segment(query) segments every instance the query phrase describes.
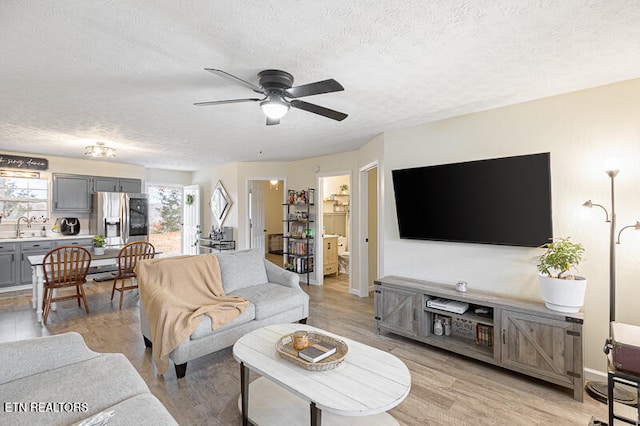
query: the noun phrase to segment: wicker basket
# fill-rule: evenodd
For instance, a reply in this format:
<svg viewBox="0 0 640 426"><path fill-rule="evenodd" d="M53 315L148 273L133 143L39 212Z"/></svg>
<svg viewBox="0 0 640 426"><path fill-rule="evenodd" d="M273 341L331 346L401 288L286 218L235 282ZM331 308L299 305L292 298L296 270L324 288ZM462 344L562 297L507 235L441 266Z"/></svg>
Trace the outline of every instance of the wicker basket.
<svg viewBox="0 0 640 426"><path fill-rule="evenodd" d="M293 333L282 336L276 343L276 350L281 357L302 367L310 371L324 371L333 369L339 366L344 360L348 351L348 347L346 343L341 340L336 339L329 336L311 331L312 332L308 332L309 340L309 345L325 342L336 347L336 353L322 360L312 363L303 359L298 356L298 351L293 346Z"/></svg>

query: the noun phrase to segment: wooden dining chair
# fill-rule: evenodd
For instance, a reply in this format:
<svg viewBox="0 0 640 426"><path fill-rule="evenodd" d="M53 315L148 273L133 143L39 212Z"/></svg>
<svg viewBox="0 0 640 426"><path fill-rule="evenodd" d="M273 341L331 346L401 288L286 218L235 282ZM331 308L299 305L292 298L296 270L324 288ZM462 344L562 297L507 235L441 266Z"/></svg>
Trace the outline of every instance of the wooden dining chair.
<svg viewBox="0 0 640 426"><path fill-rule="evenodd" d="M117 257L118 273L114 280L111 298L112 301L116 290L120 292L120 309L122 309L124 291L139 288L135 280L136 276L134 269L138 261L146 259L152 259L155 255L155 248L151 243L145 242L132 242L121 248ZM121 287L117 286L118 280L121 280ZM129 280L129 285L125 285L126 280Z"/></svg>
<svg viewBox="0 0 640 426"><path fill-rule="evenodd" d="M47 319L52 303L66 300L77 299L79 308L81 306L80 301L83 301L86 313L89 314L89 310L87 300L84 289L84 285L90 264L91 260L91 255L89 251L83 247L79 246L61 246L50 251L43 257L44 284L43 293L43 324L46 324ZM75 294L71 294L57 295L58 290L71 287L77 288Z"/></svg>

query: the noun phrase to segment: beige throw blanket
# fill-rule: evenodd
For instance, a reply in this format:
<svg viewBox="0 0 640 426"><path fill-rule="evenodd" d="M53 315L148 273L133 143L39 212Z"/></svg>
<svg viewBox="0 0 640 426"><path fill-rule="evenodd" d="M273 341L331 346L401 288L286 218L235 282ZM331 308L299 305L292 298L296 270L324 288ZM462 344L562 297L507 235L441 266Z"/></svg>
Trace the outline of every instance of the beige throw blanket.
<svg viewBox="0 0 640 426"><path fill-rule="evenodd" d="M152 349L152 356L159 374L164 374L169 366L169 354L195 331L205 313L212 319L212 329L214 330L231 321L242 313L249 303L246 299L236 296L226 296L223 291L219 264L217 258L212 253L194 256L183 256L151 259L138 262L136 270L140 296L151 329Z"/></svg>

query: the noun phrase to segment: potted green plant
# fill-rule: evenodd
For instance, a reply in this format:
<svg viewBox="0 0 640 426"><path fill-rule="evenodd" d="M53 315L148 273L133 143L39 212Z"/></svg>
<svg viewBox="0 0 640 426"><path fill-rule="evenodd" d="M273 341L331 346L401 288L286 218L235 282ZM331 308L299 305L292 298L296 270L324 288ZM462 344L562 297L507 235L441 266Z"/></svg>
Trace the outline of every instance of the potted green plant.
<svg viewBox="0 0 640 426"><path fill-rule="evenodd" d="M349 188L347 184L344 184L340 186L341 193L342 195L346 195L348 194L348 190Z"/></svg>
<svg viewBox="0 0 640 426"><path fill-rule="evenodd" d="M93 237L93 251L95 255L103 255L105 251L106 240L104 235L102 234L98 234Z"/></svg>
<svg viewBox="0 0 640 426"><path fill-rule="evenodd" d="M546 251L539 257L537 266L542 298L548 308L559 312L572 313L578 312L583 305L587 282L586 278L572 274L571 270L579 265L585 250L581 244L575 243L568 238L557 238L542 246Z"/></svg>

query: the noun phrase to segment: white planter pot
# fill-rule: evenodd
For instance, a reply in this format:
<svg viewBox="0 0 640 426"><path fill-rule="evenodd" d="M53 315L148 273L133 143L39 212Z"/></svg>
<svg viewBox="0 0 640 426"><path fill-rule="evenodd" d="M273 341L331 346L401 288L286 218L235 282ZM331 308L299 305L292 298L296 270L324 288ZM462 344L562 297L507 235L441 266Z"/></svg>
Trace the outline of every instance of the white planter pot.
<svg viewBox="0 0 640 426"><path fill-rule="evenodd" d="M93 253L96 255L104 255L105 253L105 248L103 247L93 247Z"/></svg>
<svg viewBox="0 0 640 426"><path fill-rule="evenodd" d="M584 304L584 300L586 289L587 279L579 276L575 276L575 280L567 280L547 277L547 275L538 273L539 278L542 298L547 308L555 311L567 313L577 313Z"/></svg>

